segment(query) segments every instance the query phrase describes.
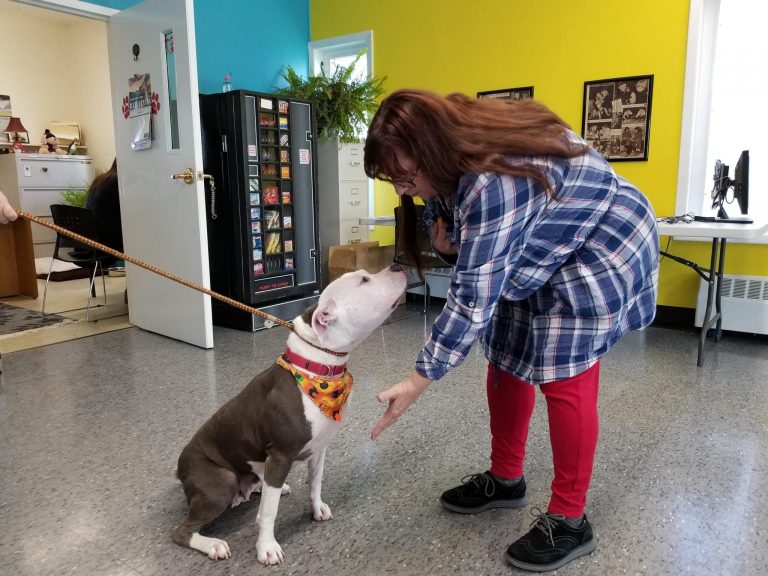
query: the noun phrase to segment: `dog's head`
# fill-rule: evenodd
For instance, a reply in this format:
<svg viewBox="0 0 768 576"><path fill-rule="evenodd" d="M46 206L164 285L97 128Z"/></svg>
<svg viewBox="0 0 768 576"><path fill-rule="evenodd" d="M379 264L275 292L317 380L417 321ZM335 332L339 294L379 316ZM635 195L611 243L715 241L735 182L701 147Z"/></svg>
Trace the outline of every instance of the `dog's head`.
<svg viewBox="0 0 768 576"><path fill-rule="evenodd" d="M394 265L375 274L363 270L347 273L329 284L322 293L316 306L309 308L301 318L311 329L320 345L326 348L342 352L349 352L383 323L397 305L398 300L406 288L407 280L405 273Z"/></svg>

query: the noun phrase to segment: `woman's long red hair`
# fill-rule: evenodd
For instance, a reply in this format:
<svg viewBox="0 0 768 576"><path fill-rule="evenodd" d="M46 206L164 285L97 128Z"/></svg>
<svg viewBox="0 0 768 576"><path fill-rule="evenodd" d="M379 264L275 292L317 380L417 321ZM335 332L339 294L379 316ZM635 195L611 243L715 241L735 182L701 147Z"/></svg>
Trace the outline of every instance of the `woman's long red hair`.
<svg viewBox="0 0 768 576"><path fill-rule="evenodd" d="M389 180L407 180L410 175L398 161L398 153L413 159L441 196L449 197L456 193L461 175L491 172L535 179L545 193L551 192L547 177L541 169L520 157L547 155L569 158L585 153L587 146L572 142L568 136L569 126L544 105L532 100L511 101L496 99L475 99L459 93L444 97L431 92L419 90L398 90L383 100L370 125L365 145L364 166L368 177ZM407 256L422 272L415 236L415 216L412 197L401 196L403 223L399 227L400 241Z"/></svg>

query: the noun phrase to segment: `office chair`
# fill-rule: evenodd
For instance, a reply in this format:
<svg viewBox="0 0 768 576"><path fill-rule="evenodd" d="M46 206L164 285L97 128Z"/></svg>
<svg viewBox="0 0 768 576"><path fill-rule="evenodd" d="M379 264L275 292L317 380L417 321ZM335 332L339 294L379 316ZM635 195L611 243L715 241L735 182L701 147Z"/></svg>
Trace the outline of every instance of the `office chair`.
<svg viewBox="0 0 768 576"><path fill-rule="evenodd" d="M67 236L57 233L54 252L46 279L42 309L44 315L49 283L54 260L58 260L72 263L80 267L92 270L86 310L86 321L90 321L91 298L96 296L95 287L95 279L97 271L101 269L102 280L104 295L104 306L107 306L106 286L104 275L104 265L110 265L116 260L113 256L88 246ZM55 204L50 206L53 222L59 226L83 236L92 239L96 239L96 230L90 210L73 206Z"/></svg>
<svg viewBox="0 0 768 576"><path fill-rule="evenodd" d="M424 205L414 205L416 220L416 240L419 254L420 254L424 273L437 268L450 268L453 266L443 260L433 252L430 230L423 219ZM401 245L401 232L403 224L403 209L399 206L394 208L395 216L395 255L394 262L402 266L416 269L405 253ZM424 297L422 314L426 315L431 302L431 292L428 283L417 276L406 286L406 291L418 287L423 287ZM411 317L407 316L399 319Z"/></svg>

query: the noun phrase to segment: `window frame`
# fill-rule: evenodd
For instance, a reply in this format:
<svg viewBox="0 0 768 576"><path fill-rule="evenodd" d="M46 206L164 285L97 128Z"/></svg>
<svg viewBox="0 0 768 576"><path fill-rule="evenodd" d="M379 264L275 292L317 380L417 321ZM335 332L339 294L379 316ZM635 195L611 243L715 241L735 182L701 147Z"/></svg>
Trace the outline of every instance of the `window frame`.
<svg viewBox="0 0 768 576"><path fill-rule="evenodd" d="M707 155L712 95L713 72L715 57L720 0L691 0L690 4L682 121L678 169L676 208L675 214L684 214L700 203L696 201L704 192L707 187Z"/></svg>
<svg viewBox="0 0 768 576"><path fill-rule="evenodd" d="M373 61L373 30L368 30L362 32L328 38L322 40L312 41L308 43L310 75L316 75L320 73L320 63L323 62L325 71L330 74L330 58L352 55L356 56L361 50L366 49L365 57L367 61L368 74L373 76L374 72ZM368 178L368 216L372 218L375 214L375 197L373 180ZM374 229L373 225L369 225L369 231Z"/></svg>
<svg viewBox="0 0 768 576"><path fill-rule="evenodd" d="M315 75L320 73L320 63L324 62L326 71L330 74L330 58L349 55L357 55L362 49L366 49L367 70L369 74L373 75L373 30L366 31L308 42L310 74Z"/></svg>
<svg viewBox="0 0 768 576"><path fill-rule="evenodd" d="M712 95L721 5L724 0L690 0L685 77L675 210L675 214L684 214L690 211L699 212L702 205L702 200L712 187L711 168L708 164L708 153L712 104ZM728 240L734 243L768 244L768 235L749 240ZM756 222L764 215L749 214ZM697 239L684 238L688 241Z"/></svg>

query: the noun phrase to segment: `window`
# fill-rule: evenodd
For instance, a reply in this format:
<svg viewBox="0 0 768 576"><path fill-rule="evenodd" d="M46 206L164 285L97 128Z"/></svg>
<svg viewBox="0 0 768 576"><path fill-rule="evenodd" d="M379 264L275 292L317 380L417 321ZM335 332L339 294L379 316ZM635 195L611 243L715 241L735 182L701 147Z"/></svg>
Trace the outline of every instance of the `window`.
<svg viewBox="0 0 768 576"><path fill-rule="evenodd" d="M768 49L768 36L760 28L768 15L768 8L764 3L747 0L691 0L681 143L679 166L676 214L692 211L697 214L712 215L710 194L713 184L714 163L717 158L730 167L730 178L741 150L750 150L750 215L756 219L768 219L768 144L764 135L768 132L768 117L761 111L761 97L768 92L768 69L761 62ZM735 204L729 213L739 214Z"/></svg>
<svg viewBox="0 0 768 576"><path fill-rule="evenodd" d="M349 66L357 57L361 50L366 50L365 55L357 62L354 72L354 77L373 75L373 36L372 31L358 33L330 38L309 43L309 51L310 73L315 76L323 71L330 76L338 66ZM374 197L374 187L372 179L368 179L368 195L369 217L373 217L375 204ZM373 230L373 226L369 226L369 230ZM364 132L360 138L365 138Z"/></svg>
<svg viewBox="0 0 768 576"><path fill-rule="evenodd" d="M348 66L353 62L361 50L366 50L366 55L359 60L355 68L355 76L365 76L373 73L373 47L372 30L360 33L330 38L309 43L309 51L310 73L314 75L318 74L323 70L330 75L339 66Z"/></svg>

